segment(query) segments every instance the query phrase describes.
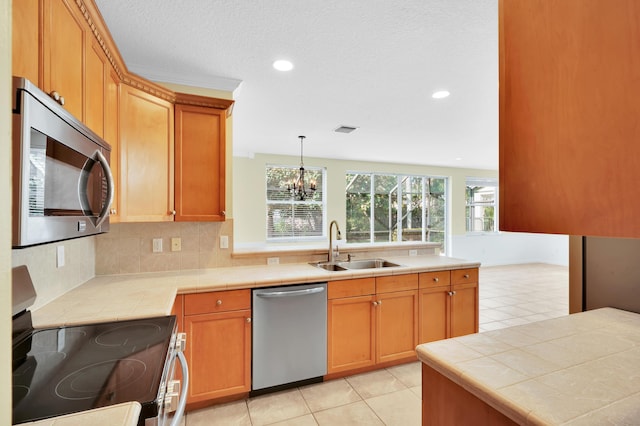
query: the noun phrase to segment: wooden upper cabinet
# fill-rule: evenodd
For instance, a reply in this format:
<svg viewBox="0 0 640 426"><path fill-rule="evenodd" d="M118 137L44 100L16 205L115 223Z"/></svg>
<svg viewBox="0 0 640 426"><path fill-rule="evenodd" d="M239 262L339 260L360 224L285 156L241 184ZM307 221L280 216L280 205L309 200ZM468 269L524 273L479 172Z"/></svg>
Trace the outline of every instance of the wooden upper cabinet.
<svg viewBox="0 0 640 426"><path fill-rule="evenodd" d="M225 153L226 135L225 128L226 114L225 110L189 105L175 104L175 198L176 221L225 221Z"/></svg>
<svg viewBox="0 0 640 426"><path fill-rule="evenodd" d="M120 221L136 222L173 221L174 189L173 163L174 158L173 105L174 104L122 83L120 91L120 190Z"/></svg>
<svg viewBox="0 0 640 426"><path fill-rule="evenodd" d="M84 104L84 123L97 134L104 138L105 124L105 119L106 81L110 66L101 48L96 41L87 43L86 54Z"/></svg>
<svg viewBox="0 0 640 426"><path fill-rule="evenodd" d="M113 69L110 69L106 77L104 112L104 139L110 144L111 148L110 165L113 176L115 188L114 189L114 196L110 212L110 223L116 223L120 221L119 194L121 184L120 177L120 153L119 130L119 95L120 79Z"/></svg>
<svg viewBox="0 0 640 426"><path fill-rule="evenodd" d="M39 0L21 0L12 2L12 75L26 78L36 85L40 85L40 57L39 32L40 25L39 21L40 13Z"/></svg>
<svg viewBox="0 0 640 426"><path fill-rule="evenodd" d="M640 112L640 22L640 3L636 0L593 0L533 1L499 0L499 22L500 230L616 237L640 237L640 221L636 218L640 207L636 175L640 167L640 127L637 123Z"/></svg>
<svg viewBox="0 0 640 426"><path fill-rule="evenodd" d="M43 61L44 73L43 90L47 93L57 92L64 100L64 107L79 120L83 120L84 52L86 27L82 17L78 16L79 12L76 6L72 4L67 0L44 0L43 49Z"/></svg>

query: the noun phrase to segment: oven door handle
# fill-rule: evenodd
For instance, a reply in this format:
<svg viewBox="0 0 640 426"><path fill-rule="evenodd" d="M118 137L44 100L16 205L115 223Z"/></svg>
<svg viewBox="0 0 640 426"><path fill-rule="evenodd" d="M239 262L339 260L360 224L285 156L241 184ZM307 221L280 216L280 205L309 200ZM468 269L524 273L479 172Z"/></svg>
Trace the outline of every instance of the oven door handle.
<svg viewBox="0 0 640 426"><path fill-rule="evenodd" d="M182 381L181 392L179 402L171 423L170 422L170 426L175 426L179 425L182 419L186 405L188 391L189 381L189 376L188 365L185 357L182 351L177 351L177 358L180 362L182 374Z"/></svg>

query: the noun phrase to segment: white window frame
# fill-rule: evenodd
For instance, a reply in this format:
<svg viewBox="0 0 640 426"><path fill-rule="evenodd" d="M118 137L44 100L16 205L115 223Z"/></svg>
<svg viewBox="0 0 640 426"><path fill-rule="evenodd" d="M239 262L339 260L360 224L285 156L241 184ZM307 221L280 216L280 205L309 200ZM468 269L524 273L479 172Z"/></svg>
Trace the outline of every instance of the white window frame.
<svg viewBox="0 0 640 426"><path fill-rule="evenodd" d="M492 234L499 233L498 225L499 221L498 198L499 195L498 178L488 178L466 177L465 182L465 229L467 234ZM467 207L472 209L477 206L484 207L488 207L490 206L494 208L493 227L493 231L487 231L483 230L475 231L471 226L471 231L469 221L471 218L467 216ZM493 200L493 204L487 204L475 203L467 204L466 191L469 186L490 187L494 188L493 191L494 195Z"/></svg>
<svg viewBox="0 0 640 426"><path fill-rule="evenodd" d="M275 243L288 242L309 242L326 240L327 206L327 171L325 167L305 167L305 171L319 171L322 175L322 182L319 186L321 189L321 200L303 200L305 201L296 200L292 197L285 200L268 200L268 189L266 179L267 172L269 168L283 168L290 169L297 172L301 166L297 166L278 164L266 164L265 169L265 222L265 237L267 242ZM321 235L309 236L305 235L299 236L269 236L269 205L274 204L290 204L292 207L296 205L319 205L322 209L322 214Z"/></svg>

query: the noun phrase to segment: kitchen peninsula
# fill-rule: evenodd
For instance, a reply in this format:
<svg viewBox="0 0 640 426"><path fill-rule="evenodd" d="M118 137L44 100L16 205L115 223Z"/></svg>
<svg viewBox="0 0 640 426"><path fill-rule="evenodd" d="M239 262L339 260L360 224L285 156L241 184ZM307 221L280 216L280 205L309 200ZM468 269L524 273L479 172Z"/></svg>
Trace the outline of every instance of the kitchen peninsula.
<svg viewBox="0 0 640 426"><path fill-rule="evenodd" d="M638 424L640 420L640 314L609 308L603 308L553 319L421 345L417 349L419 359L423 362L423 425L471 424L480 425L539 425Z"/></svg>

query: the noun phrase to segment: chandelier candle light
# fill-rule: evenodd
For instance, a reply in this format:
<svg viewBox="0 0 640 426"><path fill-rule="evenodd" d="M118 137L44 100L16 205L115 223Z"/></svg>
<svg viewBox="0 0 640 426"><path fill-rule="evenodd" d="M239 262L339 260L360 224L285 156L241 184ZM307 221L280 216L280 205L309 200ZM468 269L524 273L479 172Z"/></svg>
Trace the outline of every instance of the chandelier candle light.
<svg viewBox="0 0 640 426"><path fill-rule="evenodd" d="M309 183L309 187L308 191L305 187L305 171L303 163L303 142L306 136L299 136L301 145L301 153L299 174L295 182L287 181L287 189L291 196L295 199L300 201L304 201L308 197L312 197L316 190L316 183L313 179Z"/></svg>

